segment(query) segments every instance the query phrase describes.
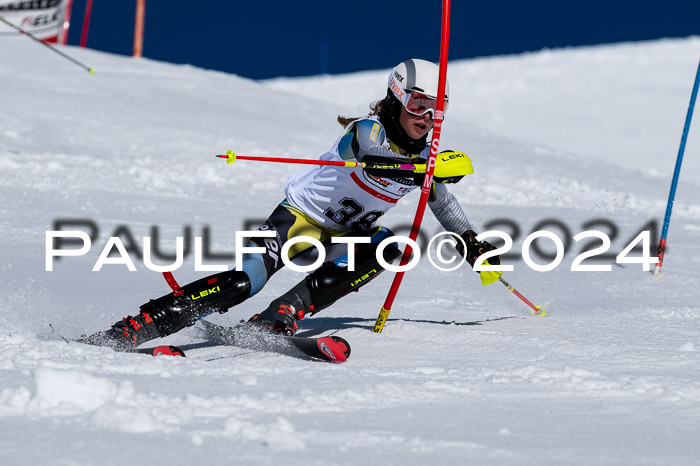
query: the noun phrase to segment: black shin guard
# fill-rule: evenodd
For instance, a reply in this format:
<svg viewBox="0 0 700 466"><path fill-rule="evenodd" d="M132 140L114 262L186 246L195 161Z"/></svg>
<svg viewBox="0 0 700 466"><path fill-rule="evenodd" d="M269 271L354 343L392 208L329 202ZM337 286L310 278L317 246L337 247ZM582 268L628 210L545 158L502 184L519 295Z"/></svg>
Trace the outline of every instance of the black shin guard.
<svg viewBox="0 0 700 466"><path fill-rule="evenodd" d="M376 258L377 244L358 244L355 250L355 270L351 272L345 267L338 266L333 262L328 262L305 278L309 289L313 305L310 312L315 313L330 306L339 299L353 291L357 291L384 270ZM383 250L383 257L386 262L391 263L403 254L394 244L390 244Z"/></svg>
<svg viewBox="0 0 700 466"><path fill-rule="evenodd" d="M232 307L246 300L250 295L251 286L248 275L240 271L228 271L206 277L186 285L178 290L142 305L140 316L152 334L154 329L159 333L151 338L169 335L194 324L199 317L215 312L223 313Z"/></svg>

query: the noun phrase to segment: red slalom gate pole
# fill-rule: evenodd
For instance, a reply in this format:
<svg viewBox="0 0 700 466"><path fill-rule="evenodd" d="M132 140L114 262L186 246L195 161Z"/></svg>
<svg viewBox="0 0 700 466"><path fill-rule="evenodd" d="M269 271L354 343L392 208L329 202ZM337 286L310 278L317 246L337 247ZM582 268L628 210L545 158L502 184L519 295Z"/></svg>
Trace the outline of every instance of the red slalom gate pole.
<svg viewBox="0 0 700 466"><path fill-rule="evenodd" d="M409 237L414 242L418 235L429 196L439 144L444 113L444 107L449 41L450 9L450 0L443 0L442 11L441 43L439 69L438 98L434 121L433 134L430 153L428 158L426 175L421 190L421 195ZM375 323L373 332L381 333L390 312L405 272L399 271L395 276L388 294ZM409 262L412 250L408 243L401 259L400 266L404 266Z"/></svg>

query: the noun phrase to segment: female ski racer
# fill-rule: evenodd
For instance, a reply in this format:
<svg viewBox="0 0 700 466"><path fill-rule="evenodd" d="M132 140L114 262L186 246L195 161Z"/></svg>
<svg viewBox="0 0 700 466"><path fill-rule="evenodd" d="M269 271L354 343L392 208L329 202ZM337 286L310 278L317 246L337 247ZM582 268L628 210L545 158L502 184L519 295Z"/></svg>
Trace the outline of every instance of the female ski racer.
<svg viewBox="0 0 700 466"><path fill-rule="evenodd" d="M340 298L366 284L383 270L375 256L379 242L393 235L387 228L375 225L377 221L405 195L423 184L423 177L379 170L330 166L316 166L308 170L294 173L288 178L285 189L286 197L258 230L275 233L272 238L253 238L249 245L264 248L264 253L245 254L242 268L212 275L190 283L176 291L142 305L139 314L122 319L105 332L99 332L87 338L86 342L122 348L134 347L152 339L169 335L195 323L200 318L214 312L222 313L259 292L273 274L284 265L279 256L286 241L297 236L312 237L329 246L332 238L340 236L368 237L370 242L354 244L354 272L349 269L347 253L326 262L290 290L271 302L267 309L251 318L248 324L263 327L272 332L293 335L297 328L296 321L328 307ZM390 73L386 98L371 105L372 113L359 119L337 117L345 130L330 150L321 156L321 160L410 163L427 160L430 148L427 137L433 126L438 82L438 66L425 60L411 59L398 64ZM466 252L460 243L457 248L472 266L479 255L495 248L486 242L478 242L465 214L453 195L448 192L446 184L457 182L466 172L454 176L434 177L428 205L446 231L459 232L466 244ZM288 250L291 260L313 253L314 247L309 243L297 243ZM385 261L391 262L402 254L392 243L383 252ZM500 264L499 256L491 256L489 264ZM446 85L445 106L446 111L450 88Z"/></svg>

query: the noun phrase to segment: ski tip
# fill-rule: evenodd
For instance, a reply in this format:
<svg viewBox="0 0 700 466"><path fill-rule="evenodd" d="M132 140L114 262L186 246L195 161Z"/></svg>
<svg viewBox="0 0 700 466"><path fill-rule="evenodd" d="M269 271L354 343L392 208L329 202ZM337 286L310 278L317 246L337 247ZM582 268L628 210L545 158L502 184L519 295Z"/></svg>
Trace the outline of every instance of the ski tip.
<svg viewBox="0 0 700 466"><path fill-rule="evenodd" d="M149 350L149 354L155 357L158 356L175 356L186 357L184 351L179 348L175 346L169 345L165 345L163 346L158 346L153 348Z"/></svg>
<svg viewBox="0 0 700 466"><path fill-rule="evenodd" d="M337 363L345 362L349 358L351 351L349 343L344 339L338 336L327 337L318 339L318 349L327 357L330 362Z"/></svg>

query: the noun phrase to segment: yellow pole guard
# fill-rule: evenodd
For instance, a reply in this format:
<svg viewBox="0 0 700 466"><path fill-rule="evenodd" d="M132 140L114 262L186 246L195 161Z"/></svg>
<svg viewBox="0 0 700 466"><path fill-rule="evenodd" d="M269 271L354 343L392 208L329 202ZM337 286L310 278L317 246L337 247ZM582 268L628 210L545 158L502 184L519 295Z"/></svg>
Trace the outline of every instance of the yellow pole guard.
<svg viewBox="0 0 700 466"><path fill-rule="evenodd" d="M481 282L483 286L489 285L499 280L502 274L502 271L479 271ZM488 262L488 258L483 261L483 265L493 265Z"/></svg>
<svg viewBox="0 0 700 466"><path fill-rule="evenodd" d="M381 333L385 323L387 319L390 312L390 309L386 309L383 305L375 323L373 330L374 333Z"/></svg>

